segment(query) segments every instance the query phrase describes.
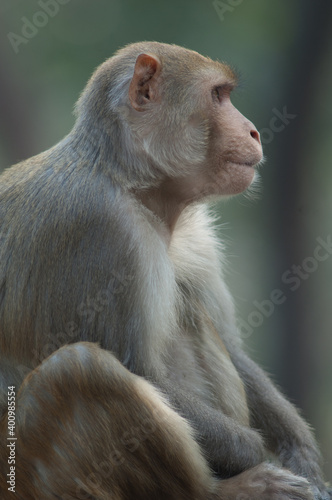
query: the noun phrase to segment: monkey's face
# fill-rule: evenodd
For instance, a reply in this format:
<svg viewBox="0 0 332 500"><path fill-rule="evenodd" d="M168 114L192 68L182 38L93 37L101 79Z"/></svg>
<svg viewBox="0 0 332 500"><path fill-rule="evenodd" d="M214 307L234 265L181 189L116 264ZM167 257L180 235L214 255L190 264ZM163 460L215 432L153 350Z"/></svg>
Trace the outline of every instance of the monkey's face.
<svg viewBox="0 0 332 500"><path fill-rule="evenodd" d="M141 54L137 57L133 76L129 90L129 99L132 110L132 129L142 145L147 156L161 173L162 181L169 186L169 195L172 191L180 202L184 204L210 196L231 195L237 194L249 187L255 176L255 167L262 159L262 150L259 134L254 125L248 120L231 104L230 93L236 85L236 77L228 65L212 61L194 52L179 48L173 48L174 54L162 55Z"/></svg>
<svg viewBox="0 0 332 500"><path fill-rule="evenodd" d="M182 152L193 152L195 147L199 149L199 154L187 153L185 159L179 166L176 178L172 177L172 190L177 192L184 201L195 201L209 197L228 196L240 193L247 189L254 180L256 172L255 168L263 157L260 135L254 125L239 112L233 105L231 101L231 92L236 83L228 75L232 72L228 67L218 63L211 71L205 69L201 78L196 78L196 82L191 87L191 94L193 103L186 103L188 108L194 104L187 116L185 125L182 113L182 135L173 136L169 149L182 148Z"/></svg>
<svg viewBox="0 0 332 500"><path fill-rule="evenodd" d="M204 169L206 173L206 179L209 193L217 195L231 195L240 193L249 187L255 176L255 166L261 161L263 156L259 133L253 124L242 115L233 105L230 98L232 86L227 83L214 86L207 94L207 107L209 115L209 132L207 159Z"/></svg>

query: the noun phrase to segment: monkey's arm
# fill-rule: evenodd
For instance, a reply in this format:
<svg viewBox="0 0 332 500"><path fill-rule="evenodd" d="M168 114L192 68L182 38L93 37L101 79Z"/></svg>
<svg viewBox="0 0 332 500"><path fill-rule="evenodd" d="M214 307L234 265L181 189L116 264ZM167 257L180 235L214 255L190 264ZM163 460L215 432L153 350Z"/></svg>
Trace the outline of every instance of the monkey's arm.
<svg viewBox="0 0 332 500"><path fill-rule="evenodd" d="M201 400L181 388L180 385L163 380L158 380L157 385L165 394L177 412L187 419L195 430L196 438L199 443L205 451L205 455L214 471L221 477L227 477L232 476L252 467L262 462L266 453L262 437L256 430L241 425L232 418L225 415L221 411L211 407Z"/></svg>
<svg viewBox="0 0 332 500"><path fill-rule="evenodd" d="M324 485L323 477L320 465L321 458L317 445L309 427L301 417L293 405L283 397L264 372L247 356L241 350L232 355L232 360L238 371L245 385L252 427L262 432L267 447L277 455L283 466L300 475L309 479L318 490L316 498L329 499L330 497Z"/></svg>

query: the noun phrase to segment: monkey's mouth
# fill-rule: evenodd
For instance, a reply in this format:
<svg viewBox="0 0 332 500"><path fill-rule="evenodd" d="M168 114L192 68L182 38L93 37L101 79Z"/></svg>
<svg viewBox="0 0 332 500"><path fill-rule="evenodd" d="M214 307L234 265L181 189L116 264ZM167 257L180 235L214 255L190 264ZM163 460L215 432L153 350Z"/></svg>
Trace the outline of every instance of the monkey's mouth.
<svg viewBox="0 0 332 500"><path fill-rule="evenodd" d="M231 160L227 160L226 163L232 165L247 168L251 168L253 169L257 164L257 162L240 162Z"/></svg>
<svg viewBox="0 0 332 500"><path fill-rule="evenodd" d="M230 164L242 167L249 168L253 168L258 167L263 158L260 154L258 158L258 156L248 161L241 161L233 159L228 159L226 160L226 164Z"/></svg>
<svg viewBox="0 0 332 500"><path fill-rule="evenodd" d="M230 162L236 165L243 166L253 167L257 164L254 162L242 162L244 163L238 162Z"/></svg>

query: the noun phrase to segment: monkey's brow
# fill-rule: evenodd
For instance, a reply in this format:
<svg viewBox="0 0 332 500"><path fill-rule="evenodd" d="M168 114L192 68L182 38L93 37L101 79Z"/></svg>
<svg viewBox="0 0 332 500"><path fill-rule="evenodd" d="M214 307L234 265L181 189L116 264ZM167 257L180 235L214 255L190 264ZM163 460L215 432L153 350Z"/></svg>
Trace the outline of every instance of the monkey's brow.
<svg viewBox="0 0 332 500"><path fill-rule="evenodd" d="M236 87L239 79L239 74L236 68L233 67L226 63L217 60L216 62L216 66L218 70L218 72L221 72L224 76L225 81L226 79L226 83L228 83Z"/></svg>
<svg viewBox="0 0 332 500"><path fill-rule="evenodd" d="M214 88L218 88L226 92L232 92L238 86L238 82L236 81L227 81L216 85L214 85Z"/></svg>
<svg viewBox="0 0 332 500"><path fill-rule="evenodd" d="M239 76L234 70L230 70L230 74L226 74L226 81L223 85L227 86L232 90L236 88L239 84L240 77Z"/></svg>

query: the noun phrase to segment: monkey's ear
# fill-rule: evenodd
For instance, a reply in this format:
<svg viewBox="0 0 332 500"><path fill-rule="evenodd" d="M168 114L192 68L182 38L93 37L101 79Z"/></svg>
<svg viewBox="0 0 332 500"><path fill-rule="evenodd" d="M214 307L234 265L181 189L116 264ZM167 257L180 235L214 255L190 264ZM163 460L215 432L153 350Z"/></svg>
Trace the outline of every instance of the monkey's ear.
<svg viewBox="0 0 332 500"><path fill-rule="evenodd" d="M139 111L144 111L146 103L155 101L158 95L157 90L161 68L161 64L157 57L146 54L140 54L137 58L135 66L134 73L129 89L129 99L133 108Z"/></svg>

